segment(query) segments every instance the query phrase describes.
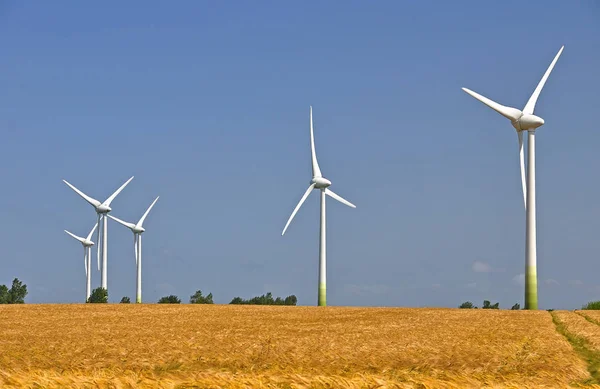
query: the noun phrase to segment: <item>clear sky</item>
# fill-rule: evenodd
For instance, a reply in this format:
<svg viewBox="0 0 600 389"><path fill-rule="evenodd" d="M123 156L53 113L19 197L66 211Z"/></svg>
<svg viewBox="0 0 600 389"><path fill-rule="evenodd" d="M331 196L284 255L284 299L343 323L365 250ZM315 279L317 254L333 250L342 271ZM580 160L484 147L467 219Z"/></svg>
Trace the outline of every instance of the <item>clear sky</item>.
<svg viewBox="0 0 600 389"><path fill-rule="evenodd" d="M64 178L101 202L133 174L135 178L112 203L113 215L135 223L157 195L162 196L146 220L143 247L143 299L150 303L167 294L177 294L186 302L196 289L213 293L216 303L227 303L235 296L250 297L270 291L277 296L297 295L299 305L317 305L319 199L316 191L310 196L282 238L281 230L311 180L308 114L313 105L317 154L323 174L333 182L332 189L358 206L355 210L328 200L328 305L456 306L465 301L498 300L502 309L523 301L525 217L519 178L517 135L507 120L460 90L465 86L501 103L522 109L561 45L566 47L538 100L536 112L546 123L537 133L538 268L540 308L575 308L600 296L600 181L600 129L596 120L600 98L600 6L597 1L466 2L425 1L269 2L148 1L50 2L0 1L0 204L0 283L9 284L16 276L29 286L28 303L82 302L86 296L82 246L62 231L86 235L95 222L95 210L62 182ZM108 270L109 302L136 296L132 232L110 220ZM94 265L92 287L100 286L100 274Z"/></svg>

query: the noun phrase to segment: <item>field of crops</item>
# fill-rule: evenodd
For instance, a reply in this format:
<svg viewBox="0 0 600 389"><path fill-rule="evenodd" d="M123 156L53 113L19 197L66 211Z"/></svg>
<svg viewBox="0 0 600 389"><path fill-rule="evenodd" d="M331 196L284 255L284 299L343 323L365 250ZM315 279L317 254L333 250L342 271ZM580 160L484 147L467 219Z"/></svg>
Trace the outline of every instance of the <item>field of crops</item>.
<svg viewBox="0 0 600 389"><path fill-rule="evenodd" d="M591 387L596 380L593 363L600 344L600 325L576 312L434 309L313 307L201 305L74 304L70 305L0 305L0 387L81 388L85 387L128 388L140 387L189 388L420 388L539 387L558 388L585 383Z"/></svg>

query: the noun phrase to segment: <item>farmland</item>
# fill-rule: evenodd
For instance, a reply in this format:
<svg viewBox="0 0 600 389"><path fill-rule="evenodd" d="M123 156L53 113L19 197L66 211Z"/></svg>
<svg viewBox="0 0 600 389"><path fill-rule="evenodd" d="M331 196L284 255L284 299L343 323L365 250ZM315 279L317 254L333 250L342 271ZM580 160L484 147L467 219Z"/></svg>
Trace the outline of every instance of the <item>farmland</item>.
<svg viewBox="0 0 600 389"><path fill-rule="evenodd" d="M585 384L591 388L596 380L594 362L600 351L600 326L593 321L600 318L596 313L561 311L554 312L534 311L380 308L232 306L226 305L181 305L74 304L70 305L0 305L0 387L79 387L126 388L130 387L201 388L333 388L390 387L403 388L448 387L453 388L488 387L566 387Z"/></svg>

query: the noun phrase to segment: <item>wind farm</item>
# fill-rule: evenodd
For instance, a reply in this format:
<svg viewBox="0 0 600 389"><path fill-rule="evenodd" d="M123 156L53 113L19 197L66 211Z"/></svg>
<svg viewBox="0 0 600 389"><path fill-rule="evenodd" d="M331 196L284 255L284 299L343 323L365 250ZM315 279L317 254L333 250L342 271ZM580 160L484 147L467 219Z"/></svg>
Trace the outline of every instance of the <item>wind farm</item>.
<svg viewBox="0 0 600 389"><path fill-rule="evenodd" d="M120 4L0 2L0 134L1 217L0 222L0 388L222 388L226 389L439 388L600 388L600 282L597 275L600 251L600 181L594 177L600 162L600 136L595 115L600 89L599 11L597 4L480 2L467 5L447 2L301 3L204 3L185 0L175 3Z"/></svg>

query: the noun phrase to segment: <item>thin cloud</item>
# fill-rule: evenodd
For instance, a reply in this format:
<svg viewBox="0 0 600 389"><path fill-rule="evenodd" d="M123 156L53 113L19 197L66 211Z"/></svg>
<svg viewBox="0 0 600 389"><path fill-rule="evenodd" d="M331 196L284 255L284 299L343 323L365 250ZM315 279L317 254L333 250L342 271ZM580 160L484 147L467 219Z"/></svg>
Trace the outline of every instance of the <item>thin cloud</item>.
<svg viewBox="0 0 600 389"><path fill-rule="evenodd" d="M516 275L512 278L513 282L519 285L524 286L525 284L525 274L523 273Z"/></svg>
<svg viewBox="0 0 600 389"><path fill-rule="evenodd" d="M546 285L553 286L558 286L560 285L559 282L553 279L547 279L544 281Z"/></svg>
<svg viewBox="0 0 600 389"><path fill-rule="evenodd" d="M571 280L570 279L569 284L573 286L578 287L582 286L584 284L583 281L579 280Z"/></svg>
<svg viewBox="0 0 600 389"><path fill-rule="evenodd" d="M472 266L472 270L477 273L488 273L493 271L492 267L488 264L480 261L475 261Z"/></svg>

